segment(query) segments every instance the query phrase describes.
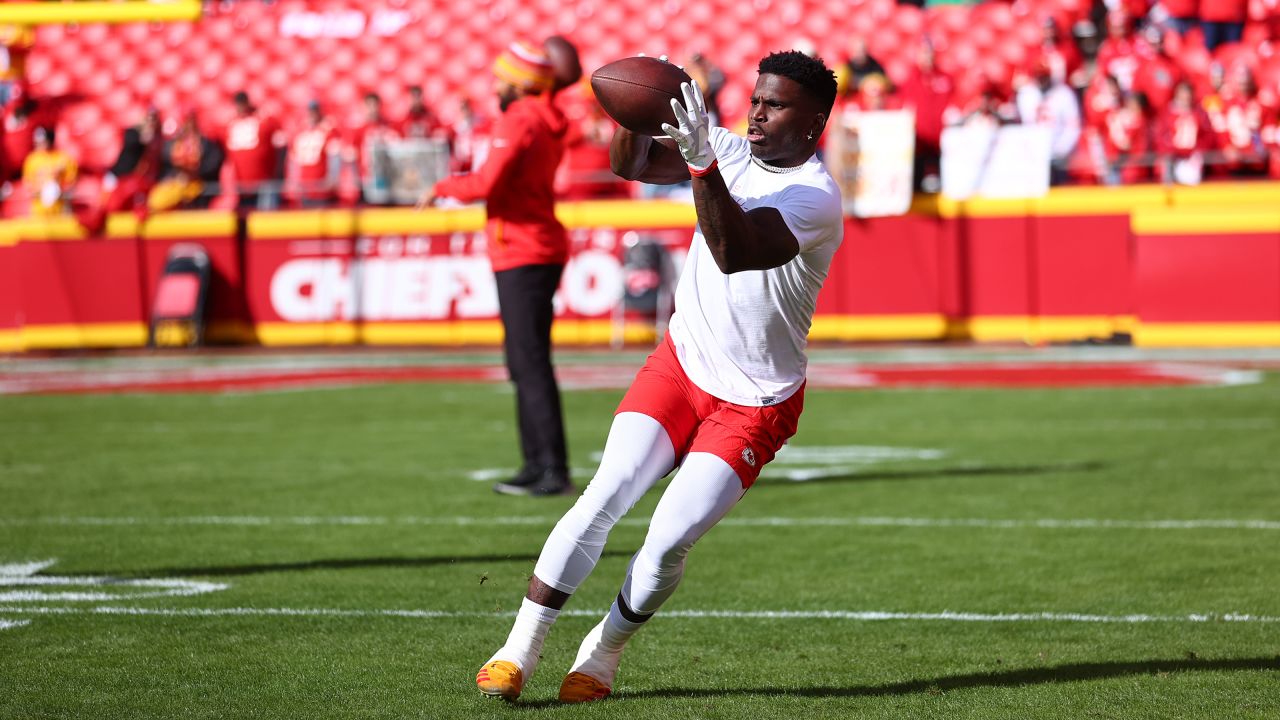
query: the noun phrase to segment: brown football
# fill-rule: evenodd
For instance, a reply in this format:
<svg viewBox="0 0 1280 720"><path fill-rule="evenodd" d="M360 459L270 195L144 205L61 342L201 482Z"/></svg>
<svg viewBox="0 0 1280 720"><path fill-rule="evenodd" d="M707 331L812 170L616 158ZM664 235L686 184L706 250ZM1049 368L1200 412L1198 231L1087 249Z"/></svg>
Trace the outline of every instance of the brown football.
<svg viewBox="0 0 1280 720"><path fill-rule="evenodd" d="M669 103L673 99L683 102L680 84L692 80L679 66L655 58L638 56L625 58L605 65L594 72L591 77L592 90L601 106L620 125L636 132L654 136L664 135L661 128L662 123L676 124L675 117Z"/></svg>
<svg viewBox="0 0 1280 720"><path fill-rule="evenodd" d="M557 92L574 84L581 78L583 73L577 49L567 38L559 35L553 35L544 42L544 48L547 53L553 67L554 79L553 89Z"/></svg>

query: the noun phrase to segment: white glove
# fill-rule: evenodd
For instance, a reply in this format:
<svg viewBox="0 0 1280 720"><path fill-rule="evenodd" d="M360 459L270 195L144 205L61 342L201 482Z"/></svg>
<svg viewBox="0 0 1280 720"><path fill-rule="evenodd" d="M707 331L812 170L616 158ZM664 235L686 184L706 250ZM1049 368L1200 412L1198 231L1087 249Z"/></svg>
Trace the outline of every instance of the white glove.
<svg viewBox="0 0 1280 720"><path fill-rule="evenodd" d="M662 130L677 143L678 149L694 174L703 174L715 163L716 159L709 140L710 123L700 90L696 83L685 82L680 85L685 102L683 106L675 99L670 100L679 128L666 123L662 124Z"/></svg>

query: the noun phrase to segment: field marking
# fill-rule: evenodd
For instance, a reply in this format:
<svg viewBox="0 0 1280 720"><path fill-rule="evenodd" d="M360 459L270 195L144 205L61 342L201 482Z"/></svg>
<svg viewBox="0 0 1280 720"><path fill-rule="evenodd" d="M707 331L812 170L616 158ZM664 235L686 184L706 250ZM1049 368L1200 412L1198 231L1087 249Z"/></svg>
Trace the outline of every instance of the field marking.
<svg viewBox="0 0 1280 720"><path fill-rule="evenodd" d="M30 624L31 620L22 620L12 621L0 620L0 631L19 628Z"/></svg>
<svg viewBox="0 0 1280 720"><path fill-rule="evenodd" d="M892 517L859 516L853 517L729 517L719 521L718 526L763 527L899 527L932 528L1185 530L1215 529L1280 531L1280 521L1257 519L1164 519L1140 520L1085 518L1066 519L1050 518L1026 519ZM0 527L67 526L388 526L396 525L505 527L512 526L553 526L560 516L514 516L480 517L458 516L429 517L419 516L281 516L94 517L74 516L47 516L32 518L0 518ZM622 518L618 525L647 527L651 518Z"/></svg>
<svg viewBox="0 0 1280 720"><path fill-rule="evenodd" d="M686 619L783 620L842 620L866 622L883 621L922 621L991 623L1042 622L1124 624L1167 623L1230 623L1271 624L1280 623L1280 617L1237 613L1196 613L1169 615L1139 613L1118 615L1047 612L995 613L958 612L946 610L937 612L851 611L823 610L808 611L786 610L743 611L727 610L673 610L660 613L663 618ZM508 618L515 616L515 611L497 612L453 611L413 609L267 608L243 607L217 608L152 608L121 606L72 607L48 607L0 606L0 614L55 615L101 615L205 618L210 617L389 618L432 619ZM599 618L605 614L606 610L562 610L562 616Z"/></svg>
<svg viewBox="0 0 1280 720"><path fill-rule="evenodd" d="M0 565L0 587L27 588L90 588L90 591L69 591L45 592L41 590L21 589L0 591L0 602L32 602L55 601L88 602L112 602L121 600L163 597L184 597L220 591L229 588L229 584L179 579L119 578L104 576L45 576L38 573L56 563L56 559L40 561Z"/></svg>

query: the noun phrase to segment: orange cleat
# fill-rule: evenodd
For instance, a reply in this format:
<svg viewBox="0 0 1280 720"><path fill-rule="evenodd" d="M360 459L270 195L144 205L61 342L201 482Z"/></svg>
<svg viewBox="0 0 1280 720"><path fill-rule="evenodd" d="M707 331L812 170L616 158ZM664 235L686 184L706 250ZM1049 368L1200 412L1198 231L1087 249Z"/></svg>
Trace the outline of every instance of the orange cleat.
<svg viewBox="0 0 1280 720"><path fill-rule="evenodd" d="M601 700L607 697L611 692L611 688L591 676L576 671L568 674L562 683L559 693L559 700L564 703L580 703Z"/></svg>
<svg viewBox="0 0 1280 720"><path fill-rule="evenodd" d="M480 669L476 677L476 683L483 694L493 697L501 697L508 700L514 700L520 695L524 681L522 671L513 663L506 661L496 660L488 663Z"/></svg>

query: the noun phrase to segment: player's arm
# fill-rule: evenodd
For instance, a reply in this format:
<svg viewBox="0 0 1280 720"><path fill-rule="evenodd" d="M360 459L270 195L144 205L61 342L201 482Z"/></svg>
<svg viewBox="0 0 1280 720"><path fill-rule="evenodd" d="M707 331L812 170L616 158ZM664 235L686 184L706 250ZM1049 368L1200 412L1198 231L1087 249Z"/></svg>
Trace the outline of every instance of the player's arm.
<svg viewBox="0 0 1280 720"><path fill-rule="evenodd" d="M673 140L666 138L656 138L629 130L620 126L615 130L610 146L610 158L611 168L616 175L627 180L636 180L652 184L674 184L688 180L690 176L687 166Z"/></svg>
<svg viewBox="0 0 1280 720"><path fill-rule="evenodd" d="M681 86L685 101L683 108L675 99L671 102L679 127L664 124L663 128L676 144L681 161L685 163L692 180L695 207L700 229L719 269L726 274L749 270L763 270L781 266L793 259L799 253L799 242L777 209L765 207L744 211L730 193L720 172L709 140L710 128L700 91L695 84L685 83Z"/></svg>
<svg viewBox="0 0 1280 720"><path fill-rule="evenodd" d="M418 210L428 206L438 197L448 197L464 202L472 202L487 199L495 187L511 175L515 170L521 149L526 145L530 129L524 122L508 113L496 124L489 154L481 168L471 174L446 177L424 193L417 204Z"/></svg>
<svg viewBox="0 0 1280 720"><path fill-rule="evenodd" d="M707 245L719 269L726 274L749 270L765 270L781 266L795 258L799 251L799 242L776 208L764 207L744 211L730 194L718 169L713 166L707 174L693 177L693 193L698 222Z"/></svg>

